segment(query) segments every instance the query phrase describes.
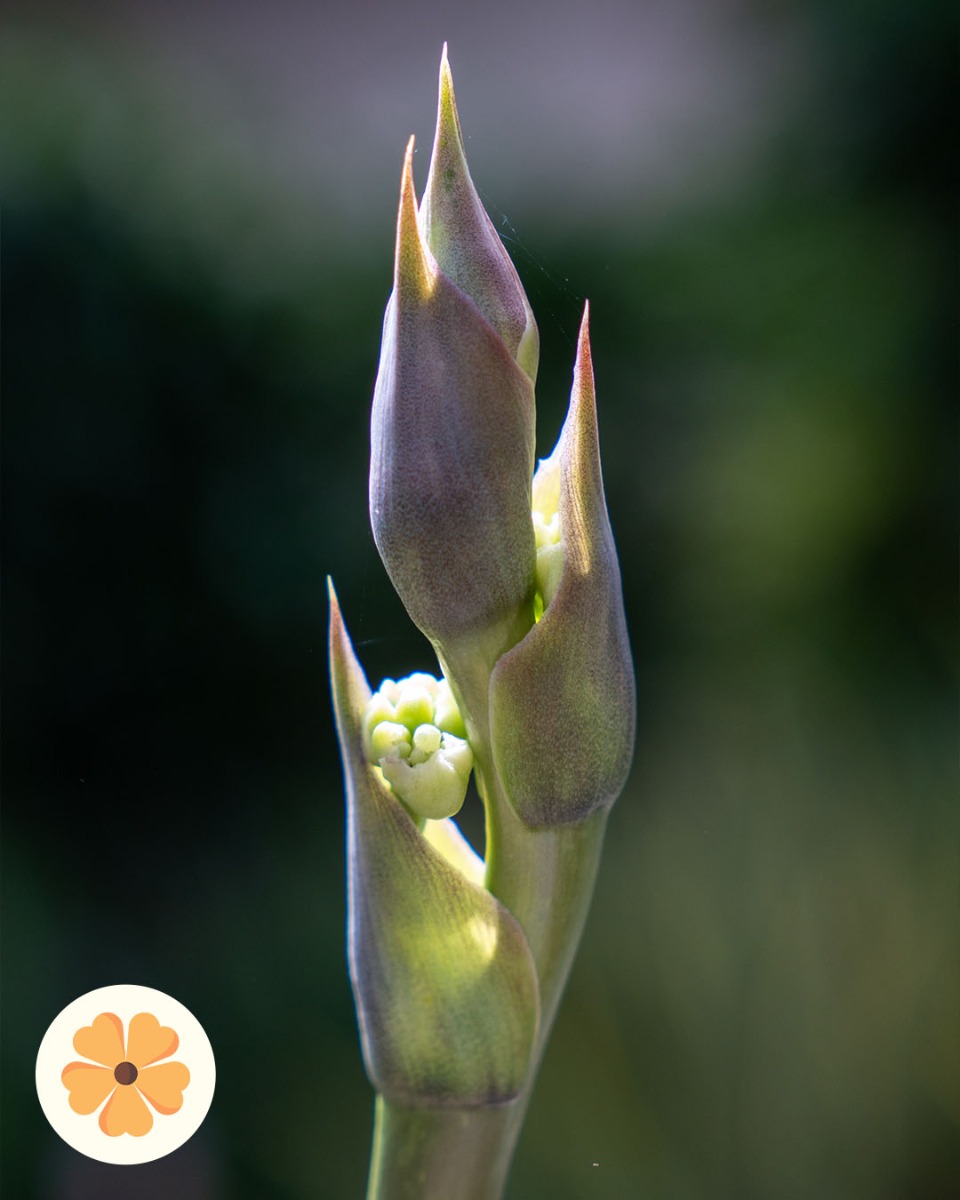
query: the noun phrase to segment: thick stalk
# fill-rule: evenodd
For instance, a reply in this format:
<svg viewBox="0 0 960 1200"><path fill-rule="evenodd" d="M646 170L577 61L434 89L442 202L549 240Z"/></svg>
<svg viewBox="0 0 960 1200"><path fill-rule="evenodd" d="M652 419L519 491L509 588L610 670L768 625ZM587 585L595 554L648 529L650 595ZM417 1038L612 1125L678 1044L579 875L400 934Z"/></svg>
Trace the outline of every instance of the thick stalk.
<svg viewBox="0 0 960 1200"><path fill-rule="evenodd" d="M520 821L504 798L485 791L487 818L487 887L508 907L523 927L537 967L541 1006L539 1031L526 1087L510 1111L502 1149L510 1163L532 1095L536 1079L591 904L608 814L602 811L578 825L531 830Z"/></svg>
<svg viewBox="0 0 960 1200"><path fill-rule="evenodd" d="M482 778L487 808L487 887L513 914L523 927L536 964L540 986L541 1020L538 1043L541 1049L549 1034L590 908L605 831L607 812L598 812L581 824L530 829L521 822L505 798L492 793Z"/></svg>
<svg viewBox="0 0 960 1200"><path fill-rule="evenodd" d="M406 1108L377 1097L374 1136L367 1200L500 1200L509 1168L513 1142L510 1133L514 1125L516 1104L492 1108L455 1109L435 1108Z"/></svg>

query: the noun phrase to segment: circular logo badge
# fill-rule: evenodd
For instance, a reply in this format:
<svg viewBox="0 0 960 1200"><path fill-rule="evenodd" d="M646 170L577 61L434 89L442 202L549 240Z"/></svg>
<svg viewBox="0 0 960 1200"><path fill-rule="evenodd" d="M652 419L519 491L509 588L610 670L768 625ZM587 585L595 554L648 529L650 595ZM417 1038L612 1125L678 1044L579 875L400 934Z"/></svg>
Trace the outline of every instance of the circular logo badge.
<svg viewBox="0 0 960 1200"><path fill-rule="evenodd" d="M71 1147L93 1159L112 1164L141 1164L160 1158L182 1146L202 1124L212 1102L216 1076L213 1052L202 1026L182 1004L160 991L137 985L114 985L93 990L68 1004L51 1023L40 1045L36 1062L36 1088L42 1109L51 1126Z"/></svg>

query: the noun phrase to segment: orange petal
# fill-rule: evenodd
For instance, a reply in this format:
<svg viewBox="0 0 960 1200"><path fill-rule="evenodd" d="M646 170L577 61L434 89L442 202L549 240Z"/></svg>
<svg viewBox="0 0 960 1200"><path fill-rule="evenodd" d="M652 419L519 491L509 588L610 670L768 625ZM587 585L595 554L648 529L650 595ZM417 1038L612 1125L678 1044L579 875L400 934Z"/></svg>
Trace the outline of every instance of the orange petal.
<svg viewBox="0 0 960 1200"><path fill-rule="evenodd" d="M179 1045L179 1038L172 1028L161 1025L156 1017L149 1013L141 1013L134 1016L130 1021L127 1044L127 1057L138 1069L146 1066L173 1053Z"/></svg>
<svg viewBox="0 0 960 1200"><path fill-rule="evenodd" d="M178 1062L170 1062L147 1068L140 1072L136 1081L136 1086L159 1113L168 1115L179 1110L183 1102L182 1092L190 1082L190 1073L186 1066Z"/></svg>
<svg viewBox="0 0 960 1200"><path fill-rule="evenodd" d="M61 1075L61 1080L70 1093L69 1100L70 1107L79 1114L86 1115L95 1111L117 1083L111 1070L88 1063L72 1062L65 1067Z"/></svg>
<svg viewBox="0 0 960 1200"><path fill-rule="evenodd" d="M113 1069L124 1057L123 1026L119 1017L112 1013L101 1013L96 1017L91 1025L81 1028L73 1037L73 1045L78 1054Z"/></svg>
<svg viewBox="0 0 960 1200"><path fill-rule="evenodd" d="M101 1112L99 1122L101 1130L111 1138L126 1133L139 1138L149 1132L153 1124L153 1117L135 1086L119 1086Z"/></svg>

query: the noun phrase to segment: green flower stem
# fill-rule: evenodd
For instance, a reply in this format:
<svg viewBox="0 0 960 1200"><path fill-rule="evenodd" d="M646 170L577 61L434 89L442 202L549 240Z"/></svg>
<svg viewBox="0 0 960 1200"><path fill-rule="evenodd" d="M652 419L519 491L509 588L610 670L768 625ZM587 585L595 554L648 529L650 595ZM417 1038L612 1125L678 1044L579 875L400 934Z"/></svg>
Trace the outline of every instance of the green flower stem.
<svg viewBox="0 0 960 1200"><path fill-rule="evenodd" d="M592 898L608 815L605 810L576 825L530 829L518 819L505 799L487 796L487 887L516 917L525 932L537 969L540 988L541 1016L538 1043L540 1053L548 1037L582 933Z"/></svg>
<svg viewBox="0 0 960 1200"><path fill-rule="evenodd" d="M519 1125L517 1114L519 1101L500 1107L462 1109L404 1107L377 1096L374 1132L367 1200L501 1200Z"/></svg>

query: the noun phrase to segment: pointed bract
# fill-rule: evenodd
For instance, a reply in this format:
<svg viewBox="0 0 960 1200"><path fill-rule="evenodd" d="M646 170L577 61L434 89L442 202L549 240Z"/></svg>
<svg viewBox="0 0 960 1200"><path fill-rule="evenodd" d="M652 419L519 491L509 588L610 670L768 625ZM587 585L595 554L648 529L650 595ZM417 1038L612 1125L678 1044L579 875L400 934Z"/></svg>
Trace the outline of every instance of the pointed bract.
<svg viewBox="0 0 960 1200"><path fill-rule="evenodd" d="M454 644L479 638L499 653L517 640L514 632L532 607L535 553L529 513L534 447L533 385L473 303L440 270L418 232L410 150L408 146L401 191L394 290L387 305L371 423L370 514L375 541L393 583L413 620L449 660Z"/></svg>
<svg viewBox="0 0 960 1200"><path fill-rule="evenodd" d="M394 289L401 292L409 302L425 301L432 293L438 271L437 263L424 244L420 235L418 211L412 169L415 138L411 135L406 148L402 171L400 200L398 210L394 272Z"/></svg>
<svg viewBox="0 0 960 1200"><path fill-rule="evenodd" d="M555 453L540 469L548 472L560 465L559 514L562 561L553 597L546 603L542 617L521 642L499 660L490 679L491 740L495 764L504 789L521 819L533 827L577 822L612 804L622 789L632 760L635 725L635 694L633 668L624 615L619 568L603 492L587 314L585 310L568 414Z"/></svg>
<svg viewBox="0 0 960 1200"><path fill-rule="evenodd" d="M347 792L348 954L366 1069L373 1086L388 1100L409 1105L462 1108L504 1103L518 1096L527 1076L538 1026L539 996L535 967L519 923L492 895L452 865L457 856L442 853L422 834L364 754L362 721L371 692L346 632L331 584L330 653L332 688Z"/></svg>
<svg viewBox="0 0 960 1200"><path fill-rule="evenodd" d="M539 337L535 319L516 271L475 189L466 160L445 45L440 70L438 116L429 173L420 211L420 224L425 240L445 276L476 304L530 380L535 382L539 352Z"/></svg>

